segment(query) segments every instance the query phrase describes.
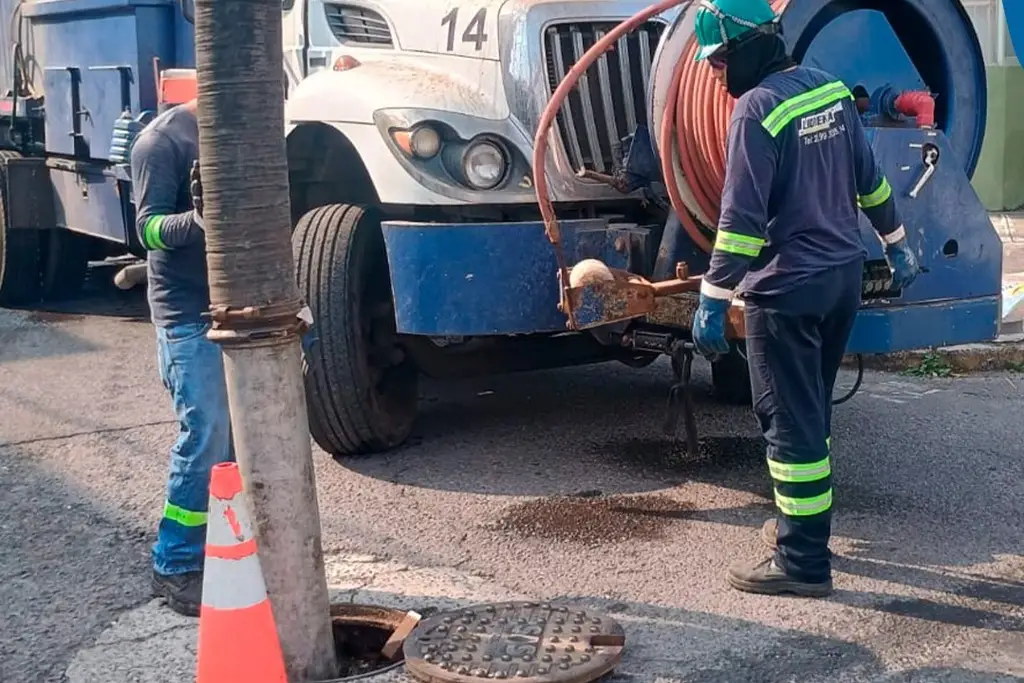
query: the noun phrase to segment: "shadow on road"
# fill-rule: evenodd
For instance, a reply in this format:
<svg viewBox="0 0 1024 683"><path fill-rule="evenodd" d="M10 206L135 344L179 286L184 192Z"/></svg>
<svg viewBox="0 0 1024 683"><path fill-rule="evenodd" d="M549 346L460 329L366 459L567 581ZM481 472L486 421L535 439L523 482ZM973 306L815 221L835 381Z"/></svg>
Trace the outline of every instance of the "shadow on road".
<svg viewBox="0 0 1024 683"><path fill-rule="evenodd" d="M0 623L0 680L21 683L48 683L63 679L63 671L75 650L86 645L121 612L148 600L148 559L146 541L150 531L118 524L109 511L93 504L88 493L72 488L66 480L39 467L17 449L3 446L0 450L0 478L3 482L3 514L0 518L0 603L5 617Z"/></svg>
<svg viewBox="0 0 1024 683"><path fill-rule="evenodd" d="M113 283L114 274L126 264L118 262L98 262L91 265L83 288L79 295L66 301L50 303L16 309L28 313L28 321L42 323L62 322L90 316L122 318L130 322L150 323L145 284L127 291L120 290Z"/></svg>

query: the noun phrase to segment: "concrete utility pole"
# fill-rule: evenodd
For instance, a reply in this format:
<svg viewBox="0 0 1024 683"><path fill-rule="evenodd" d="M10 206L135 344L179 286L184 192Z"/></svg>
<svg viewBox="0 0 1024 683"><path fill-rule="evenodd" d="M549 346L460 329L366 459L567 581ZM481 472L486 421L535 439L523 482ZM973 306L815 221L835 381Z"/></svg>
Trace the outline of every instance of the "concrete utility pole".
<svg viewBox="0 0 1024 683"><path fill-rule="evenodd" d="M302 305L296 284L290 238L291 224L283 112L281 0L197 0L195 15L201 167L213 328L209 337L222 345L236 456L252 506L260 558L291 682L333 679L337 671L322 553L320 524L301 371Z"/></svg>

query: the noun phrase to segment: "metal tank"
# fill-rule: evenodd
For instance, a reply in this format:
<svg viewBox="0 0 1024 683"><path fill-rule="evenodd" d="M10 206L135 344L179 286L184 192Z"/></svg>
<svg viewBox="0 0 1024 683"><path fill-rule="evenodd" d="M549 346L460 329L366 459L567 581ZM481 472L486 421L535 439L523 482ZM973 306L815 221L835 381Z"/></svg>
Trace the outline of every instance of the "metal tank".
<svg viewBox="0 0 1024 683"><path fill-rule="evenodd" d="M101 160L108 159L114 124L126 108L136 112L157 109L157 71L162 68L194 66L193 32L176 0L29 0L20 5L25 27L24 52L32 58L30 75L34 88L46 97L46 150L51 153Z"/></svg>
<svg viewBox="0 0 1024 683"><path fill-rule="evenodd" d="M134 123L145 111L157 111L162 73L169 69L194 66L193 29L184 16L186 7L175 0L0 0L0 79L0 180L5 220L0 226L0 305L26 305L69 298L78 292L85 278L89 261L129 252L144 254L133 226L134 216L127 164L117 162L126 153L124 133L139 127Z"/></svg>
<svg viewBox="0 0 1024 683"><path fill-rule="evenodd" d="M907 292L890 292L882 281L888 273L880 243L863 215L860 230L870 257L865 275L864 303L848 349L852 353L878 353L991 339L999 333L1002 245L985 209L970 183L984 140L987 112L986 76L983 55L973 26L960 0L774 0L773 5L781 15L783 36L796 61L834 73L851 89L863 93L864 121L877 158L892 185L897 205L925 271ZM654 140L661 129L667 109L676 66L691 42L696 7L691 4L666 31L654 58L647 116ZM677 158L672 163L682 202L702 226L713 226L716 219L685 171ZM683 233L677 241L665 232L674 249L666 262L686 261L696 273L706 268L707 254ZM893 106L901 93L915 93L934 104L921 120ZM706 137L712 147L720 143L724 154L724 118L716 117L709 125L719 129ZM706 99L695 110L719 105L699 86L682 97Z"/></svg>

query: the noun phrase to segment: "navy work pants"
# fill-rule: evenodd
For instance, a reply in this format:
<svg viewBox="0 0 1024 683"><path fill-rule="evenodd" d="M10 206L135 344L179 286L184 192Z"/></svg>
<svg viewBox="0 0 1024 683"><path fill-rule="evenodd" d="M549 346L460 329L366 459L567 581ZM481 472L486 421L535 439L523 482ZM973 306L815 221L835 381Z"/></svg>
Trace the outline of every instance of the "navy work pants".
<svg viewBox="0 0 1024 683"><path fill-rule="evenodd" d="M831 530L832 482L830 456L832 391L860 303L863 262L859 260L815 275L791 291L775 296L745 295L746 348L750 368L754 410L766 440L769 470L773 481L778 518L776 563L792 577L807 581L824 581L831 576L831 557L828 546Z"/></svg>

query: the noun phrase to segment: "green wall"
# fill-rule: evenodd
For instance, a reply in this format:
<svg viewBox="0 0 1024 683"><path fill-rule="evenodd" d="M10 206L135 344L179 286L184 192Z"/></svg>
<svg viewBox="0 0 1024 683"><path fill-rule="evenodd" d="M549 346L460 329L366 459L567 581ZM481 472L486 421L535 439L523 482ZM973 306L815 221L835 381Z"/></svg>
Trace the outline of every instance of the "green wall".
<svg viewBox="0 0 1024 683"><path fill-rule="evenodd" d="M990 211L1012 211L1024 208L1024 69L1019 66L988 67L988 120L983 148L973 180L974 187L982 201Z"/></svg>

